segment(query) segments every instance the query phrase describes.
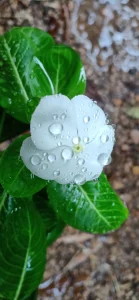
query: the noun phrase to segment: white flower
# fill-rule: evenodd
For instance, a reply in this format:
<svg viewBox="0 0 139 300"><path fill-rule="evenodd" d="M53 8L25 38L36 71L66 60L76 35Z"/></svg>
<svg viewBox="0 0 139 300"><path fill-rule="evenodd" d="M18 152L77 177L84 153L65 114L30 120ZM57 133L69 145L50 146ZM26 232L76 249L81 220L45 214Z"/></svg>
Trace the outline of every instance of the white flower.
<svg viewBox="0 0 139 300"><path fill-rule="evenodd" d="M114 143L114 130L112 126L108 125L106 116L100 107L86 96L82 95L75 96L72 100L63 95L59 94L60 95L45 96L40 102L32 116L31 123L31 137L27 138L23 143L20 154L26 166L32 173L41 178L48 180L54 180L61 184L74 183L79 184L83 184L87 181L98 178L102 171L104 165L107 165L110 161L110 155L112 151Z"/></svg>

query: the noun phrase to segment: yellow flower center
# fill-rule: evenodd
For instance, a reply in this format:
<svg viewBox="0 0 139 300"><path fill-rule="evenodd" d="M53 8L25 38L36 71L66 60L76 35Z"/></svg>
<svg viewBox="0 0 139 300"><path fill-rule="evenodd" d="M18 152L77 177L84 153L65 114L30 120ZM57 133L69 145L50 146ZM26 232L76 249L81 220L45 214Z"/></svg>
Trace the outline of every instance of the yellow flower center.
<svg viewBox="0 0 139 300"><path fill-rule="evenodd" d="M74 152L79 153L83 151L83 146L80 144L76 144L78 145L74 145L73 150Z"/></svg>

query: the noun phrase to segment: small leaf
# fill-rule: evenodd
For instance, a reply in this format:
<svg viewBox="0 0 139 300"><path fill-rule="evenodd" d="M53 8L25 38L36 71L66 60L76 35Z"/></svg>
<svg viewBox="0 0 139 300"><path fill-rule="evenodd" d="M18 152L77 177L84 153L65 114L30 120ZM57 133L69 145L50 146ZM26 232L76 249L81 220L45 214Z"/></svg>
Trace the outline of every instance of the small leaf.
<svg viewBox="0 0 139 300"><path fill-rule="evenodd" d="M139 119L139 106L135 106L133 107L132 107L128 109L126 109L126 114L131 117L135 119Z"/></svg>
<svg viewBox="0 0 139 300"><path fill-rule="evenodd" d="M10 116L10 115L5 112L5 110L0 107L0 142L2 142L18 135L28 130L29 130L29 125L22 123L17 120L16 120Z"/></svg>
<svg viewBox="0 0 139 300"><path fill-rule="evenodd" d="M27 201L27 199L16 199L17 203L14 209L8 217L4 224L0 233L0 239L1 243L0 252L0 297L11 300L15 300L24 299L32 293L38 286L42 278L44 270L45 264L46 255L45 240L45 234L42 222L40 217L31 201Z"/></svg>
<svg viewBox="0 0 139 300"><path fill-rule="evenodd" d="M34 194L40 190L46 185L46 181L33 175L25 166L21 158L20 157L20 149L24 139L25 139L29 136L27 135L23 135L25 136L18 137L8 148L4 153L0 161L0 182L3 187L6 191L8 193L15 197L28 197Z"/></svg>
<svg viewBox="0 0 139 300"><path fill-rule="evenodd" d="M33 94L35 94L35 91L39 88L40 94L40 98L45 95L58 94L60 93L69 97L70 99L76 95L84 93L86 85L86 81L85 72L81 61L78 53L71 48L67 46L63 45L57 45L47 49L47 53L39 53L31 62L31 66L30 68L32 76L35 78L34 85L32 86Z"/></svg>
<svg viewBox="0 0 139 300"><path fill-rule="evenodd" d="M61 234L65 226L65 223L57 217L54 211L50 205L47 198L46 197L42 197L38 195L34 195L33 199L37 209L40 214L42 218L46 234L46 245L47 247L51 245Z"/></svg>
<svg viewBox="0 0 139 300"><path fill-rule="evenodd" d="M92 233L105 233L116 229L120 227L123 222L127 219L128 215L128 210L113 190L110 185L105 175L103 173L97 181L91 181L81 186L75 185L61 185L53 181L49 183L47 187L49 199L52 206L58 216L66 223L70 225L75 228Z"/></svg>
<svg viewBox="0 0 139 300"><path fill-rule="evenodd" d="M40 87L36 85L36 78L31 76L30 69L30 63L34 56L39 52L46 52L48 48L52 46L54 42L51 36L45 32L37 28L25 27L19 28L14 28L6 33L0 37L0 105L7 110L7 112L17 119L25 123L29 123L30 117L28 114L27 107L28 101L33 101L34 97L37 97ZM35 82L36 89L33 88Z"/></svg>

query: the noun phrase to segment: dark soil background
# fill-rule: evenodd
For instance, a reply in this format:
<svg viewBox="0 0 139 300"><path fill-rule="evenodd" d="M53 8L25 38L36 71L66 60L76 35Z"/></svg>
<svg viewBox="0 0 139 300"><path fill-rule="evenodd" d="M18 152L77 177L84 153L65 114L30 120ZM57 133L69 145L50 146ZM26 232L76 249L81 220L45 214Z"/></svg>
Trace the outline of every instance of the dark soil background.
<svg viewBox="0 0 139 300"><path fill-rule="evenodd" d="M52 34L56 41L65 43L70 45L80 52L87 74L87 87L86 94L91 98L98 101L98 103L110 116L113 124L116 124L116 133L117 137L112 159L112 163L105 170L113 187L128 206L130 213L128 221L116 232L106 235L102 235L98 236L80 232L69 227L66 228L63 234L48 250L46 270L44 276L44 283L40 286L38 299L41 300L121 300L139 300L139 118L128 117L127 110L132 107L139 106L139 55L130 55L126 52L132 52L126 49L125 41L118 44L112 42L111 47L112 51L111 56L107 55L109 46L109 37L107 37L103 46L99 41L101 31L104 24L113 26L114 30L112 34L116 31L121 32L127 28L127 37L129 29L128 47L135 45L138 52L139 28L139 4L138 0L134 1L122 0L116 3L121 3L127 13L121 13L120 18L118 9L110 6L111 1L100 0L100 1L83 0L67 1L57 0L41 1L19 0L0 0L0 35L14 26L34 26L47 31ZM98 51L103 51L103 55L98 54L97 60L94 60L95 54L91 54L92 49L100 49ZM128 56L127 63L121 68L123 61ZM126 17L129 12L130 18ZM109 17L112 12L111 20ZM133 57L134 62L131 61Z"/></svg>

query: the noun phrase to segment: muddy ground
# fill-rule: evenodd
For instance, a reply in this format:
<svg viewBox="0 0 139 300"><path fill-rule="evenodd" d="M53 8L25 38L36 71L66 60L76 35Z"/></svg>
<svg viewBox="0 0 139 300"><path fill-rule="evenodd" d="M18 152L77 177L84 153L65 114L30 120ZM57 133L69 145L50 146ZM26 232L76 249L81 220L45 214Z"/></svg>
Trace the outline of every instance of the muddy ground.
<svg viewBox="0 0 139 300"><path fill-rule="evenodd" d="M90 61L89 56L89 52L91 47L89 43L85 46L84 40L86 36L80 38L74 31L73 24L77 19L78 34L81 31L87 32L87 39L100 48L98 41L103 19L109 16L105 4L98 6L95 0L93 5L96 15L88 26L86 19L92 8L92 1L84 0L78 12L77 7L81 1L67 1L57 0L53 1L7 0L0 0L0 35L14 26L34 26L46 30L53 35L57 42L63 42L72 46L80 52L87 74L87 87L86 94L91 98L98 101L98 103L110 116L113 124L116 124L116 133L117 137L111 164L105 170L113 187L128 206L130 213L128 221L118 231L108 235L94 236L86 233L82 233L67 226L62 236L48 249L46 270L44 276L45 287L39 289L38 300L50 300L54 299L63 300L139 300L139 120L128 116L126 112L130 107L139 106L139 73L136 68L132 66L131 69L124 71L119 69L114 61L115 54L122 63L124 48L123 44L117 46L113 45L113 54L105 60L98 56L97 62ZM134 11L139 9L138 1L132 1L126 5ZM113 27L117 30L118 11L114 11L112 19ZM136 39L139 39L138 33L139 19L134 14L133 19L136 23L135 29ZM103 71L103 67L107 67L106 71ZM131 21L129 21L129 30Z"/></svg>

